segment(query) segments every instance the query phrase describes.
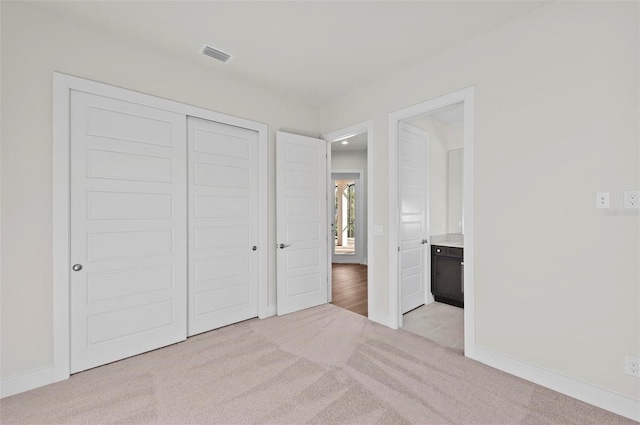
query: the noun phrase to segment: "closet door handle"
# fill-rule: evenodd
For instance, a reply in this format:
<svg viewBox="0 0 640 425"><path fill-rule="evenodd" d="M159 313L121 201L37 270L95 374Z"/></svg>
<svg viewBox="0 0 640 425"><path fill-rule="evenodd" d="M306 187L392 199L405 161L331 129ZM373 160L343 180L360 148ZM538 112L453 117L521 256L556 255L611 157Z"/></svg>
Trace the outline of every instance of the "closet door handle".
<svg viewBox="0 0 640 425"><path fill-rule="evenodd" d="M282 243L276 246L278 247L276 248L283 249L287 247L291 246L290 244L286 244Z"/></svg>

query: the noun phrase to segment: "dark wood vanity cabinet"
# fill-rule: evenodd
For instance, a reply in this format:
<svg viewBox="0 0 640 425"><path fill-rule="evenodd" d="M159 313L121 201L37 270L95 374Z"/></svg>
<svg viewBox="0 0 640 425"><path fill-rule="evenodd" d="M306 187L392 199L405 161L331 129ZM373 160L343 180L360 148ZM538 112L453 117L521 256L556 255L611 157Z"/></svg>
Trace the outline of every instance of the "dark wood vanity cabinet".
<svg viewBox="0 0 640 425"><path fill-rule="evenodd" d="M464 294L463 277L464 275L463 248L450 247L437 245L432 245L431 250L431 289L436 301L441 302L460 307L464 307Z"/></svg>

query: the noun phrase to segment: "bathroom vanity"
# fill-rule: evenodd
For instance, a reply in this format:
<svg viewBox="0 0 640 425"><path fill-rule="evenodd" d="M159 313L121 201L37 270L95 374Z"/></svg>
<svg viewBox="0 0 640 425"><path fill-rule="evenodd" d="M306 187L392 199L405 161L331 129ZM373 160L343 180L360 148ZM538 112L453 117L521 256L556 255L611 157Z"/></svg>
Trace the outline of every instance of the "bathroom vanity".
<svg viewBox="0 0 640 425"><path fill-rule="evenodd" d="M460 307L464 307L464 267L462 243L445 243L438 245L432 245L431 250L431 290L436 301Z"/></svg>

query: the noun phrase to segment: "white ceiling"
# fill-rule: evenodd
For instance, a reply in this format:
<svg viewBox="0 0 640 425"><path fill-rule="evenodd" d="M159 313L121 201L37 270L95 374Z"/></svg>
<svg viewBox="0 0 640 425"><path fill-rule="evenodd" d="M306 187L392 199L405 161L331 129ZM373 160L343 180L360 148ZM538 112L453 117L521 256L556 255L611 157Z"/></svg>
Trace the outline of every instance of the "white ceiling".
<svg viewBox="0 0 640 425"><path fill-rule="evenodd" d="M331 145L331 152L361 152L367 150L367 133L362 133L343 140L349 143L343 145L342 141L334 142Z"/></svg>
<svg viewBox="0 0 640 425"><path fill-rule="evenodd" d="M283 1L279 2L263 1L47 1L30 3L36 7L60 14L88 25L165 52L210 70L212 74L229 74L299 96L319 105L354 88L371 83L419 62L454 44L459 43L545 5L548 1L448 1ZM199 54L199 49L205 43L231 54L233 58L227 65Z"/></svg>

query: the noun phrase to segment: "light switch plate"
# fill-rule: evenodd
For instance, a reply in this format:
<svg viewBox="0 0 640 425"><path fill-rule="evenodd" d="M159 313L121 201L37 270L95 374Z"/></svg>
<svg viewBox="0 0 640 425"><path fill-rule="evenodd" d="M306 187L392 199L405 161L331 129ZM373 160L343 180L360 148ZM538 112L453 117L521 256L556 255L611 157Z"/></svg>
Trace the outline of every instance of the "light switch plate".
<svg viewBox="0 0 640 425"><path fill-rule="evenodd" d="M600 193L596 193L596 208L609 208L610 203L609 198L609 192L598 192Z"/></svg>
<svg viewBox="0 0 640 425"><path fill-rule="evenodd" d="M640 209L640 191L624 191L624 209Z"/></svg>

